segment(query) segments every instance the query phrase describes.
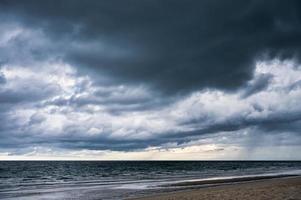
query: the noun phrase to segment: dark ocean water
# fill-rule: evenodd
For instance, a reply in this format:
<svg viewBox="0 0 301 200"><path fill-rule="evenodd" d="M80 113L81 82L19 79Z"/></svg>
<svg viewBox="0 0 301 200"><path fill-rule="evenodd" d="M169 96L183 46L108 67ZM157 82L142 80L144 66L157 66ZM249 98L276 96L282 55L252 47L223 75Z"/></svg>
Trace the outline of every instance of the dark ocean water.
<svg viewBox="0 0 301 200"><path fill-rule="evenodd" d="M266 162L260 161L247 161L243 162L239 161L2 161L0 164L0 199L104 199L123 199L136 196L148 194L160 191L180 189L179 187L165 186L174 183L183 182L196 180L219 179L250 176L299 175L301 174L301 162L293 161L270 161Z"/></svg>

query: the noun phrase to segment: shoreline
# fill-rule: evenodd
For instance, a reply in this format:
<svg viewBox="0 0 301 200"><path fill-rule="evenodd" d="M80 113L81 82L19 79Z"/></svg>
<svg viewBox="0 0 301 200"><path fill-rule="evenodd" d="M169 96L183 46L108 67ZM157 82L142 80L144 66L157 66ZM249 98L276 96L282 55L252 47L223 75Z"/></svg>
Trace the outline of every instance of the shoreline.
<svg viewBox="0 0 301 200"><path fill-rule="evenodd" d="M194 180L181 181L173 183L161 185L163 187L183 187L188 186L186 187L192 186L207 187L219 185L229 184L233 184L237 183L254 181L265 180L278 178L295 177L301 176L301 175L293 174L275 174L267 175L269 174L265 174L261 175L254 175L231 177L226 177L210 178L206 179Z"/></svg>
<svg viewBox="0 0 301 200"><path fill-rule="evenodd" d="M214 200L223 199L243 199L247 200L256 199L301 199L301 176L293 175L286 176L282 176L272 177L258 177L255 180L254 177L247 179L241 178L230 181L222 182L222 180L217 180L214 184L214 180L209 183L206 181L198 181L191 183L186 182L175 184L174 185L182 186L186 186L185 184L189 184L187 188L180 188L179 190L175 189L174 191L165 191L157 192L157 194L147 194L144 196L129 198L132 200L201 200L210 199Z"/></svg>

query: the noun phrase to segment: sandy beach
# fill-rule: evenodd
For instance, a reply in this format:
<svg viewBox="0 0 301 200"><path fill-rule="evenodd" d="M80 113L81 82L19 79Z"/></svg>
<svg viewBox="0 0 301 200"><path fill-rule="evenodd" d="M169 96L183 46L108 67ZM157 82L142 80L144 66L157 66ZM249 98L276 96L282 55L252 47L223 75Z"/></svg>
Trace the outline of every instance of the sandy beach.
<svg viewBox="0 0 301 200"><path fill-rule="evenodd" d="M268 199L279 200L301 200L301 177L288 177L286 178L279 178L246 182L237 183L233 184L216 186L189 190L165 193L134 199L137 200L212 200L235 200L264 200Z"/></svg>

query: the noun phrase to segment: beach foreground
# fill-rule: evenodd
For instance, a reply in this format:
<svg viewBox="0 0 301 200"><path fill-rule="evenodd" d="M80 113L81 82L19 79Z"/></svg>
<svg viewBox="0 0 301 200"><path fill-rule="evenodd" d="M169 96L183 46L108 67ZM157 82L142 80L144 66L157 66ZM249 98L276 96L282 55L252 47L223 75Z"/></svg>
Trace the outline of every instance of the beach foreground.
<svg viewBox="0 0 301 200"><path fill-rule="evenodd" d="M282 200L301 200L301 177L289 177L287 178L281 178L240 183L203 188L190 190L181 191L169 193L164 193L153 196L144 197L135 199L136 200L204 200L231 200L235 199L240 200L240 199L249 200L261 200L265 199Z"/></svg>

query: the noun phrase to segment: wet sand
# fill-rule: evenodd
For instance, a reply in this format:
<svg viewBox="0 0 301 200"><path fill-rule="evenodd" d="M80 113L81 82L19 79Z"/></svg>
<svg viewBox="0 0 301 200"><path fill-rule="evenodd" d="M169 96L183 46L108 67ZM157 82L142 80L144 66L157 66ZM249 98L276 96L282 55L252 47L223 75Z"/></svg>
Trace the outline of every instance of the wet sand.
<svg viewBox="0 0 301 200"><path fill-rule="evenodd" d="M136 198L135 200L231 200L265 200L269 199L278 200L301 200L301 177L299 176L297 177L291 177L270 179L253 181L243 182L224 185L214 186L210 187L173 192L158 194L140 198Z"/></svg>

